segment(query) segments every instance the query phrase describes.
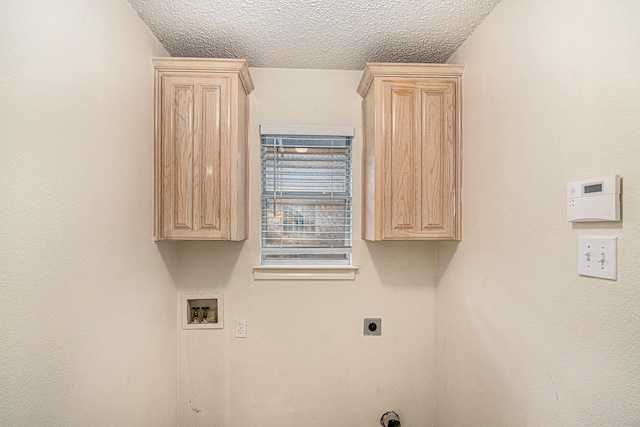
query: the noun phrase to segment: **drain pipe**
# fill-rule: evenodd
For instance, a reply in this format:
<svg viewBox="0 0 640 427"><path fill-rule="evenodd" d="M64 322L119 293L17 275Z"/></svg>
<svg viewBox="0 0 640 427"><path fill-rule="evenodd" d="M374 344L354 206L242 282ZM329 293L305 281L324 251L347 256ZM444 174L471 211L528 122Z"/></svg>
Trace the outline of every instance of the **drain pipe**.
<svg viewBox="0 0 640 427"><path fill-rule="evenodd" d="M380 424L384 427L401 427L400 419L397 413L393 411L389 411L382 415L382 416L380 420Z"/></svg>

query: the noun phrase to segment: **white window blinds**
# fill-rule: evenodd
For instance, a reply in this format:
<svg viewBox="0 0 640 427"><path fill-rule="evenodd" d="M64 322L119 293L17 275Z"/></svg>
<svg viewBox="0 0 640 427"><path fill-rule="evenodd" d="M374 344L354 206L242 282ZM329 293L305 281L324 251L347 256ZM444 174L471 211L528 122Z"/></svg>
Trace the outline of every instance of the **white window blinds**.
<svg viewBox="0 0 640 427"><path fill-rule="evenodd" d="M261 169L262 181L261 198L261 264L285 264L289 265L316 264L351 265L351 136L319 135L301 135L265 133L271 128L262 126L261 131Z"/></svg>

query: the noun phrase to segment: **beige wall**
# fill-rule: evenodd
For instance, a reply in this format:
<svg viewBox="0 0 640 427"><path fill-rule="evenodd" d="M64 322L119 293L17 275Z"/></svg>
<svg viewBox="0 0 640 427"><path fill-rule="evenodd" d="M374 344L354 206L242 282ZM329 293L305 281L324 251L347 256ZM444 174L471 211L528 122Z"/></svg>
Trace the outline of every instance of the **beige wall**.
<svg viewBox="0 0 640 427"><path fill-rule="evenodd" d="M256 88L251 95L250 149L251 153L250 236L245 243L213 242L186 242L179 244L178 293L205 292L223 292L225 300L225 329L183 331L178 324L178 419L181 426L211 425L231 427L246 426L279 427L284 426L350 427L379 425L380 416L388 410L396 410L408 426L431 426L434 422L434 299L435 245L427 242L413 243L394 242L367 244L360 239L360 173L361 153L360 98L355 91L362 72L276 69L250 69ZM354 126L357 132L354 141L354 263L361 268L355 281L253 281L252 266L259 262L260 167L259 162L259 124L317 124ZM382 337L364 337L362 331L364 317L383 317ZM233 338L234 319L247 319L248 335L246 339Z"/></svg>
<svg viewBox="0 0 640 427"><path fill-rule="evenodd" d="M571 0L555 1L503 0L449 61L464 64L464 224L461 244L439 244L436 325L437 426L640 426L640 198L640 3L636 1ZM566 182L617 173L623 177L623 221L618 223L573 225L566 221ZM609 281L577 276L577 237L587 235L618 236L618 281Z"/></svg>
<svg viewBox="0 0 640 427"><path fill-rule="evenodd" d="M3 2L0 6L0 248L0 426L176 426L175 280L176 248L155 245L151 240L152 148L152 55L167 54L125 1L56 0L47 2L27 0Z"/></svg>
<svg viewBox="0 0 640 427"><path fill-rule="evenodd" d="M360 101L355 91L361 72L269 69L251 69L257 90L251 95L251 231L246 243L186 242L176 245L151 243L152 55L167 55L125 2L25 1L0 5L0 188L0 425L123 426L169 426L179 426L374 426L383 412L396 409L407 426L557 426L636 425L640 423L640 288L637 284L640 233L638 192L640 148L640 5L632 1L503 1L450 61L465 64L464 121L464 234L462 243L365 243L354 235L354 263L361 267L356 281L254 281L250 270L259 258L259 124L336 124L356 127L354 171L354 230L360 230ZM569 181L612 173L623 175L623 223L573 225L565 221L565 184ZM615 283L576 275L578 235L613 235L619 238L619 278ZM225 294L225 329L187 332L179 327L177 293L216 292ZM362 337L363 317L383 317L382 337ZM233 338L234 319L248 320L248 338Z"/></svg>

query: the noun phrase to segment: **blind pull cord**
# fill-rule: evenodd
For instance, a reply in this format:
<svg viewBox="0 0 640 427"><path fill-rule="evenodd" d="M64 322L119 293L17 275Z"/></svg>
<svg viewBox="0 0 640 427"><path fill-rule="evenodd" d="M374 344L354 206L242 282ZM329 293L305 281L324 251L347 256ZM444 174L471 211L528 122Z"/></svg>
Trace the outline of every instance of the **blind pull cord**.
<svg viewBox="0 0 640 427"><path fill-rule="evenodd" d="M331 138L330 159L330 171L331 193L331 198L333 201L334 195L334 184L335 186L334 177L334 154L335 156L334 144L335 140ZM333 222L335 215L335 204L331 202L331 218ZM331 248L334 249L334 241L332 237L331 242Z"/></svg>
<svg viewBox="0 0 640 427"><path fill-rule="evenodd" d="M277 173L278 163L277 158L278 154L277 149L277 140L274 136L273 141L274 176L273 183L273 195L274 217L274 222L277 217L277 208L276 204L277 200Z"/></svg>

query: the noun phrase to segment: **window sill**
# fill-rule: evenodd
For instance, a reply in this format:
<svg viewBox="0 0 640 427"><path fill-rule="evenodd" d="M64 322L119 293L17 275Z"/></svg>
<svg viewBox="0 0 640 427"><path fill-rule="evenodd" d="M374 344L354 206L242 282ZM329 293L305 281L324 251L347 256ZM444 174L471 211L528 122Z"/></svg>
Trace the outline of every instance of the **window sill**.
<svg viewBox="0 0 640 427"><path fill-rule="evenodd" d="M297 266L275 265L267 266L254 266L253 269L254 280L354 280L359 267L355 266Z"/></svg>

